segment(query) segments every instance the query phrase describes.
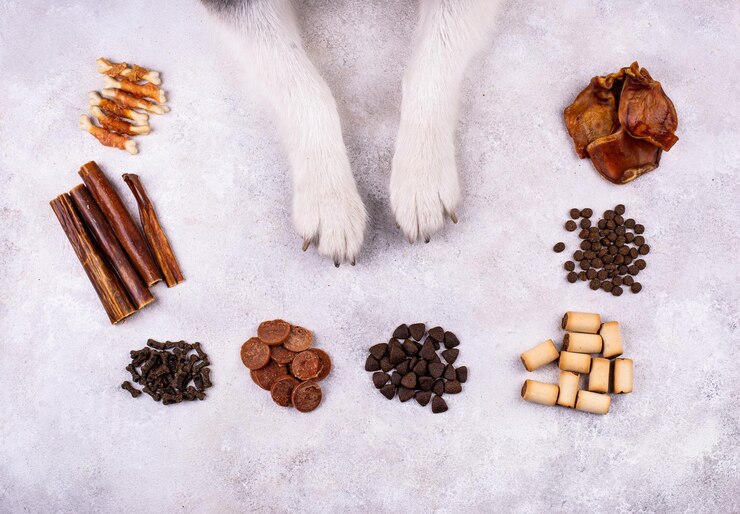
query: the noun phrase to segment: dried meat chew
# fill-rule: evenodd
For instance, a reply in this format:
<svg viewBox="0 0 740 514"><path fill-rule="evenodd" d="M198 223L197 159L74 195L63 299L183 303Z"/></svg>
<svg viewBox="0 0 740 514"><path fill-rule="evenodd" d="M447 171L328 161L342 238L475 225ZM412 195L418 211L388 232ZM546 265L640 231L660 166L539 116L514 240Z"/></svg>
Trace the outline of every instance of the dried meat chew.
<svg viewBox="0 0 740 514"><path fill-rule="evenodd" d="M151 98L160 103L166 103L166 95L160 88L155 85L150 83L140 84L124 79L119 81L109 76L104 76L104 83L107 88L119 89L138 97L146 97Z"/></svg>
<svg viewBox="0 0 740 514"><path fill-rule="evenodd" d="M161 84L160 75L158 71L150 70L135 64L130 66L126 63L114 63L102 57L95 62L98 64L98 71L112 77L123 77L131 81L136 82L144 80L156 85Z"/></svg>
<svg viewBox="0 0 740 514"><path fill-rule="evenodd" d="M312 411L318 407L322 399L322 391L320 386L316 382L310 381L306 381L295 387L291 396L291 400L294 406L298 411L303 413Z"/></svg>
<svg viewBox="0 0 740 514"><path fill-rule="evenodd" d="M291 330L291 325L285 321L277 319L279 320L263 321L258 327L257 335L261 341L270 346L281 344L289 337Z"/></svg>
<svg viewBox="0 0 740 514"><path fill-rule="evenodd" d="M130 119L137 125L148 125L148 114L139 112L121 105L110 99L101 97L99 93L95 91L89 92L89 106L97 106L105 111L117 116Z"/></svg>
<svg viewBox="0 0 740 514"><path fill-rule="evenodd" d="M80 115L80 128L86 131L95 137L99 142L105 146L112 147L128 151L132 155L138 153L136 142L123 135L112 132L104 128L94 125L88 116L84 115Z"/></svg>
<svg viewBox="0 0 740 514"><path fill-rule="evenodd" d="M134 109L141 109L153 114L163 114L170 111L166 105L159 105L137 97L128 94L119 89L111 88L107 89L103 89L101 93L103 97L114 100L118 103L126 107Z"/></svg>
<svg viewBox="0 0 740 514"><path fill-rule="evenodd" d="M106 114L103 110L96 106L91 106L91 112L97 119L100 124L103 128L123 134L132 136L151 133L149 125L140 125L142 126L133 125L115 116Z"/></svg>

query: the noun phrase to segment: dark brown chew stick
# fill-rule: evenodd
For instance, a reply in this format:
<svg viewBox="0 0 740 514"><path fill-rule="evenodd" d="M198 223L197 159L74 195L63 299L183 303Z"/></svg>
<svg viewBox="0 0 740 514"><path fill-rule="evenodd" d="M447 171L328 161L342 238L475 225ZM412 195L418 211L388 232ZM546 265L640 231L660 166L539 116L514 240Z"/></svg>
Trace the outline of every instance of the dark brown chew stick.
<svg viewBox="0 0 740 514"><path fill-rule="evenodd" d="M124 174L123 178L131 190L137 201L141 223L146 238L162 273L168 287L172 287L184 281L184 279L171 247L163 231L153 206L137 174Z"/></svg>
<svg viewBox="0 0 740 514"><path fill-rule="evenodd" d="M154 301L154 297L142 280L131 263L107 220L90 193L84 185L78 185L69 192L76 208L88 229L92 234L110 263L117 273L136 309L140 309Z"/></svg>
<svg viewBox="0 0 740 514"><path fill-rule="evenodd" d="M117 323L126 317L134 313L135 309L129 300L120 281L113 270L108 264L100 251L96 246L75 209L69 194L63 194L54 199L50 203L64 231L96 291L107 313L111 323Z"/></svg>
<svg viewBox="0 0 740 514"><path fill-rule="evenodd" d="M161 280L161 276L154 260L150 254L143 236L137 228L119 196L112 187L96 163L91 161L81 167L79 173L91 194L106 217L124 249L146 284L150 287Z"/></svg>

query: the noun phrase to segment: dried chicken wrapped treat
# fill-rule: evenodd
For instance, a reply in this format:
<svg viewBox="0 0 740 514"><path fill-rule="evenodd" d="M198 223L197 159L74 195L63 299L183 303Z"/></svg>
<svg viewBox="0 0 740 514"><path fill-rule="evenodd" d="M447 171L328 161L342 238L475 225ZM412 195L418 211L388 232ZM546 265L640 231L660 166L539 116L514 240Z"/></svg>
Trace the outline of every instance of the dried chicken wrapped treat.
<svg viewBox="0 0 740 514"><path fill-rule="evenodd" d="M607 179L614 183L624 184L658 167L662 150L668 151L678 139L674 134L678 124L676 112L672 102L665 94L659 82L653 80L648 71L635 62L629 67L622 68L618 72L593 78L588 85L564 111L566 128L574 141L576 151L581 158L590 157L597 170Z"/></svg>

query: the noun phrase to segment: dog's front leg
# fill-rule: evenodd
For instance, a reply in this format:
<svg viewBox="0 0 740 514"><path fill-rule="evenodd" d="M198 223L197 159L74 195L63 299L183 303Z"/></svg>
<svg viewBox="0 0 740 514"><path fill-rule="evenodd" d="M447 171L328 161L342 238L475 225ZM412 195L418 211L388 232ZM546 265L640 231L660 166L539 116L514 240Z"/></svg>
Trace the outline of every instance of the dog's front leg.
<svg viewBox="0 0 740 514"><path fill-rule="evenodd" d="M403 79L403 95L400 124L392 166L390 186L390 198L396 221L410 242L422 239L428 242L432 234L442 226L445 214L449 215L453 222L457 222L456 209L459 199L459 188L455 156L455 134L460 89L466 65L487 40L499 8L500 0L421 0L418 25L412 55Z"/></svg>
<svg viewBox="0 0 740 514"><path fill-rule="evenodd" d="M339 116L332 93L305 53L289 0L203 0L205 4L230 22L229 39L236 52L243 57L260 86L276 110L284 135L284 143L289 155L293 179L293 214L295 226L302 237L304 251L312 241L321 254L331 257L337 267L341 261L353 263L362 244L367 217L364 205L358 193L343 140Z"/></svg>

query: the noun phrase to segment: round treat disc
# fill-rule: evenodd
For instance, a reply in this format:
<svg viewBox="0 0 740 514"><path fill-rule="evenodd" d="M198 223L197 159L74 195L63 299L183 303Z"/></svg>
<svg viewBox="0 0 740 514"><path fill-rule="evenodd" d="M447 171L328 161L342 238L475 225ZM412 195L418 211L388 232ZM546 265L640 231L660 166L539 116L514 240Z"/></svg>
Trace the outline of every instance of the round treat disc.
<svg viewBox="0 0 740 514"><path fill-rule="evenodd" d="M263 321L258 328L258 336L261 341L270 346L281 344L288 338L291 330L291 325L285 321L281 320Z"/></svg>
<svg viewBox="0 0 740 514"><path fill-rule="evenodd" d="M254 370L264 367L270 361L270 347L269 347L257 338L252 337L241 346L241 358L244 365L248 368Z"/></svg>
<svg viewBox="0 0 740 514"><path fill-rule="evenodd" d="M287 365L291 363L296 354L296 353L286 349L283 345L279 345L270 347L270 354L271 358L279 364Z"/></svg>
<svg viewBox="0 0 740 514"><path fill-rule="evenodd" d="M300 380L308 380L317 377L321 369L321 361L319 355L309 350L300 353L295 356L291 364L291 370L293 375Z"/></svg>
<svg viewBox="0 0 740 514"><path fill-rule="evenodd" d="M318 375L315 379L316 381L320 381L326 378L330 373L332 369L332 363L329 355L324 351L316 348L308 350L314 353L319 357L321 364L321 369Z"/></svg>
<svg viewBox="0 0 740 514"><path fill-rule="evenodd" d="M291 401L295 408L300 412L309 412L317 408L322 399L322 392L318 383L311 381L306 381L295 387L292 393Z"/></svg>
<svg viewBox="0 0 740 514"><path fill-rule="evenodd" d="M273 384L270 390L273 401L279 405L285 407L291 406L291 396L294 388L300 384L300 381L290 376L286 376L276 380Z"/></svg>
<svg viewBox="0 0 740 514"><path fill-rule="evenodd" d="M271 360L267 365L259 369L253 370L250 373L254 382L262 388L269 391L274 382L278 379L288 374L285 366L277 364L277 363Z"/></svg>
<svg viewBox="0 0 740 514"><path fill-rule="evenodd" d="M300 352L309 348L313 341L313 335L311 331L300 326L292 326L290 333L284 344L285 348L294 352Z"/></svg>

